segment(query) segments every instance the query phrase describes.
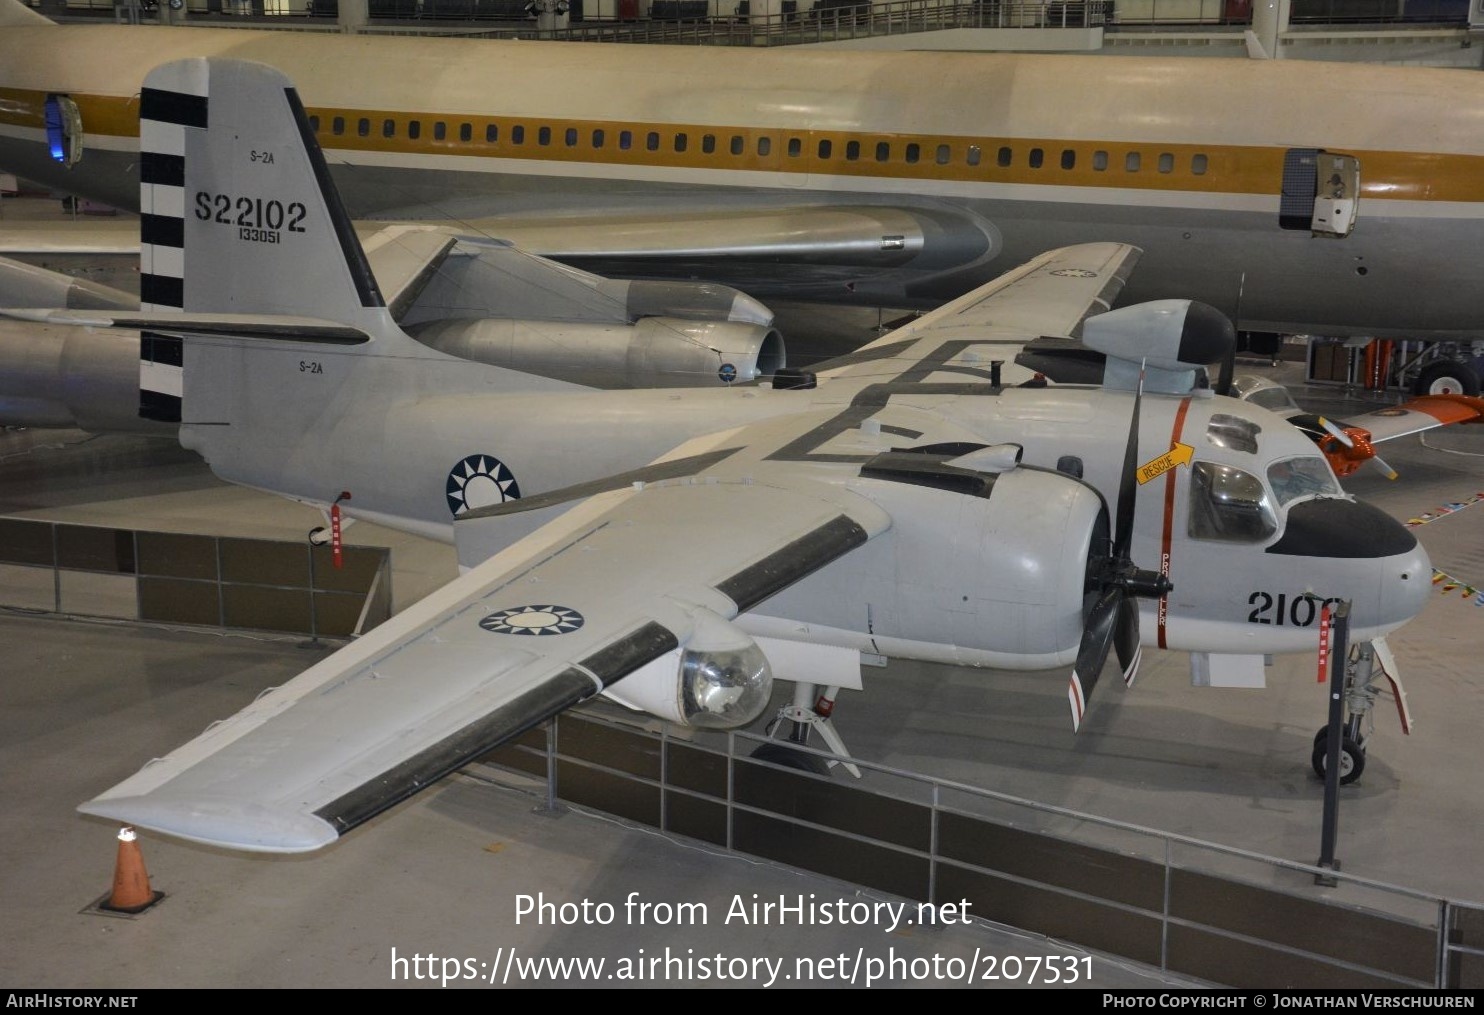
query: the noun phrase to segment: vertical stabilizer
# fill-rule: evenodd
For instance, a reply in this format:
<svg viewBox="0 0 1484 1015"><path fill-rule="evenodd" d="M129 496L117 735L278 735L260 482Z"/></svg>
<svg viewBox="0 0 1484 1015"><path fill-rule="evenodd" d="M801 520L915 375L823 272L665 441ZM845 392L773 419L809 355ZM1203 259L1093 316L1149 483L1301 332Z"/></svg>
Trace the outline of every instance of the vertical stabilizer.
<svg viewBox="0 0 1484 1015"><path fill-rule="evenodd" d="M296 92L281 73L262 64L191 59L165 65L148 74L140 99L141 133L142 291L145 304L176 307L192 313L253 313L319 317L362 326L385 305L329 174Z"/></svg>
<svg viewBox="0 0 1484 1015"><path fill-rule="evenodd" d="M280 71L255 63L197 58L164 64L147 75L140 97L141 306L145 310L180 310L189 314L272 315L322 318L349 325L392 343L405 339L390 317L362 249L330 177L297 93ZM141 343L141 416L169 422L181 421L183 350L180 338L145 331Z"/></svg>

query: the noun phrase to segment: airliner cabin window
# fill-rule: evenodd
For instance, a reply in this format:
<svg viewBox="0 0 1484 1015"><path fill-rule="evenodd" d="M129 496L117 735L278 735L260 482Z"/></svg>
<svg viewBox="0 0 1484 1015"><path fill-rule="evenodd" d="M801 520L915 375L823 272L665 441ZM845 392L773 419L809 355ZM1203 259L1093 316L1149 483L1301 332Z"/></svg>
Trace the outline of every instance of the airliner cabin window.
<svg viewBox="0 0 1484 1015"><path fill-rule="evenodd" d="M396 136L396 121L392 119L384 119L382 127L382 131L383 137L392 138Z"/></svg>
<svg viewBox="0 0 1484 1015"><path fill-rule="evenodd" d="M910 164L915 164L919 161L921 149L919 144L915 143L909 143L905 149L905 161Z"/></svg>
<svg viewBox="0 0 1484 1015"><path fill-rule="evenodd" d="M1125 171L1131 173L1140 171L1141 163L1141 156L1139 152L1130 152L1126 154L1125 163Z"/></svg>
<svg viewBox="0 0 1484 1015"><path fill-rule="evenodd" d="M344 133L345 127L345 121L343 117L337 116L332 119L332 133L335 135L340 135Z"/></svg>
<svg viewBox="0 0 1484 1015"><path fill-rule="evenodd" d="M744 154L745 148L744 138L740 135L733 135L730 140L730 144L729 149L731 154L735 156L740 156Z"/></svg>
<svg viewBox="0 0 1484 1015"><path fill-rule="evenodd" d="M591 144L594 149L600 149L604 147L605 141L605 131L601 128L592 130L591 139Z"/></svg>
<svg viewBox="0 0 1484 1015"><path fill-rule="evenodd" d="M417 120L410 120L408 126L408 138L414 140L418 139L420 135L421 122Z"/></svg>
<svg viewBox="0 0 1484 1015"><path fill-rule="evenodd" d="M446 140L446 123L442 121L435 121L433 129L434 140L441 141Z"/></svg>
<svg viewBox="0 0 1484 1015"><path fill-rule="evenodd" d="M1071 170L1075 168L1076 162L1076 154L1075 150L1069 149L1064 149L1061 154L1060 159L1060 165L1063 170Z"/></svg>
<svg viewBox="0 0 1484 1015"><path fill-rule="evenodd" d="M1107 170L1109 160L1108 153L1102 150L1094 151L1092 165L1093 171L1102 172Z"/></svg>
<svg viewBox="0 0 1484 1015"><path fill-rule="evenodd" d="M1174 156L1170 153L1161 153L1158 160L1158 170L1160 173L1167 174L1172 172L1174 167Z"/></svg>
<svg viewBox="0 0 1484 1015"><path fill-rule="evenodd" d="M510 137L511 143L517 145L523 144L525 135L525 129L523 125L516 125L511 128Z"/></svg>
<svg viewBox="0 0 1484 1015"><path fill-rule="evenodd" d="M789 157L797 157L801 155L802 147L801 139L795 137L789 139L787 148Z"/></svg>
<svg viewBox="0 0 1484 1015"><path fill-rule="evenodd" d="M539 145L546 146L550 144L552 135L550 126L540 126L537 135Z"/></svg>
<svg viewBox="0 0 1484 1015"><path fill-rule="evenodd" d="M1191 170L1194 175L1202 175L1206 174L1208 167L1208 157L1204 154L1197 154L1192 157Z"/></svg>
<svg viewBox="0 0 1484 1015"><path fill-rule="evenodd" d="M492 123L486 126L485 135L485 142L492 145L498 141L499 131L498 125Z"/></svg>
<svg viewBox="0 0 1484 1015"><path fill-rule="evenodd" d="M1011 147L1007 146L1002 146L998 149L997 158L997 165L1002 168L1007 168L1011 166L1013 162L1013 151Z"/></svg>
<svg viewBox="0 0 1484 1015"><path fill-rule="evenodd" d="M369 118L359 118L357 124L357 134L361 137L369 137L371 130L371 126Z"/></svg>
<svg viewBox="0 0 1484 1015"><path fill-rule="evenodd" d="M313 132L317 134L320 129L320 119L318 115L311 115L309 118L310 125Z"/></svg>
<svg viewBox="0 0 1484 1015"><path fill-rule="evenodd" d="M951 149L949 145L945 144L941 144L937 146L935 160L938 165L948 165L951 159Z"/></svg>
<svg viewBox="0 0 1484 1015"><path fill-rule="evenodd" d="M461 123L459 130L459 140L466 143L472 141L473 131L472 123Z"/></svg>
<svg viewBox="0 0 1484 1015"><path fill-rule="evenodd" d="M648 151L656 151L659 149L660 139L658 132L651 131L647 133L646 137L645 146Z"/></svg>
<svg viewBox="0 0 1484 1015"><path fill-rule="evenodd" d="M875 160L882 163L890 160L890 144L887 142L877 142L875 149Z"/></svg>
<svg viewBox="0 0 1484 1015"><path fill-rule="evenodd" d="M977 166L981 163L982 151L979 145L969 145L967 151L967 163L971 166Z"/></svg>
<svg viewBox="0 0 1484 1015"><path fill-rule="evenodd" d="M619 147L623 150L629 150L632 145L632 131L625 130L620 132L619 139Z"/></svg>
<svg viewBox="0 0 1484 1015"><path fill-rule="evenodd" d="M846 145L845 156L847 160L853 161L858 159L860 154L860 143L856 140L850 140Z"/></svg>
<svg viewBox="0 0 1484 1015"><path fill-rule="evenodd" d="M1044 150L1038 147L1030 149L1028 160L1029 166L1034 169L1038 169L1042 167L1044 160Z"/></svg>
<svg viewBox="0 0 1484 1015"><path fill-rule="evenodd" d="M756 148L756 152L759 157L765 157L769 155L771 151L771 138L766 136L762 136L757 139Z"/></svg>
<svg viewBox="0 0 1484 1015"><path fill-rule="evenodd" d="M826 139L821 139L818 144L817 152L820 159L830 159L832 151L832 144L830 140Z"/></svg>
<svg viewBox="0 0 1484 1015"><path fill-rule="evenodd" d="M687 150L688 144L688 135L684 132L675 134L673 139L674 151L679 152L683 152Z"/></svg>
<svg viewBox="0 0 1484 1015"><path fill-rule="evenodd" d="M716 147L716 139L714 134L706 134L702 136L701 149L704 154L714 154Z"/></svg>

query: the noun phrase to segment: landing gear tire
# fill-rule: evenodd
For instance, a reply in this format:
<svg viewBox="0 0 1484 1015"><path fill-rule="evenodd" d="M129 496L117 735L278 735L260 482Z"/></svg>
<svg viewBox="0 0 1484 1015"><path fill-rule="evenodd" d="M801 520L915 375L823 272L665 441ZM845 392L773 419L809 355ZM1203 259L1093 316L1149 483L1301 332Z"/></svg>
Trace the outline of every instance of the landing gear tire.
<svg viewBox="0 0 1484 1015"><path fill-rule="evenodd" d="M779 742L771 742L760 746L751 753L752 758L796 770L808 772L819 775L829 775L829 765L824 759L816 755L805 753Z"/></svg>
<svg viewBox="0 0 1484 1015"><path fill-rule="evenodd" d="M1415 393L1421 395L1450 393L1479 396L1481 388L1481 381L1477 372L1470 365L1454 362L1440 362L1431 365L1422 371L1414 386Z"/></svg>
<svg viewBox="0 0 1484 1015"><path fill-rule="evenodd" d="M1350 736L1342 734L1340 765L1340 785L1348 785L1356 781L1364 771L1366 756L1365 749ZM1326 776L1329 732L1326 726L1315 734L1311 763L1314 771L1322 781Z"/></svg>

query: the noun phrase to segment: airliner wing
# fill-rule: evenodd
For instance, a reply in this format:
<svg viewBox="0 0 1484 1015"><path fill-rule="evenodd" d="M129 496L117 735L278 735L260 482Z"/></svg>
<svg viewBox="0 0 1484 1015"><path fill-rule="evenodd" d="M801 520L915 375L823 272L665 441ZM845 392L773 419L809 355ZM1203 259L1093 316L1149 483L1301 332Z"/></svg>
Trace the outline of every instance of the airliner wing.
<svg viewBox="0 0 1484 1015"><path fill-rule="evenodd" d="M83 811L209 844L256 851L293 852L322 848L343 833L488 750L668 655L671 687L679 689L678 649L704 650L720 624L888 528L890 518L868 501L829 485L794 478L775 468L776 482L740 482L715 473L707 483L684 478L599 495L516 544L124 782L79 808Z"/></svg>

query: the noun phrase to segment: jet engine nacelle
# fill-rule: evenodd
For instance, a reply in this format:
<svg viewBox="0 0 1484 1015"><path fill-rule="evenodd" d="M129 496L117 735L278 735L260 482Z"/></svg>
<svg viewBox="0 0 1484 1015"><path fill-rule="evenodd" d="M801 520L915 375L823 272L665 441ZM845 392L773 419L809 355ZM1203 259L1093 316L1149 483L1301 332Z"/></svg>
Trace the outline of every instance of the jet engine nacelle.
<svg viewBox="0 0 1484 1015"><path fill-rule="evenodd" d="M771 699L772 671L765 654L745 632L703 607L693 614L694 628L684 647L657 658L604 690L603 695L629 708L642 710L679 725L713 729L737 728L756 720Z"/></svg>
<svg viewBox="0 0 1484 1015"><path fill-rule="evenodd" d="M413 337L436 350L464 359L600 388L634 388L722 386L770 376L786 363L783 338L775 328L750 323L647 317L632 325L500 319L438 321L410 329Z"/></svg>
<svg viewBox="0 0 1484 1015"><path fill-rule="evenodd" d="M0 323L0 425L35 427L75 427L93 432L173 433L175 426L140 418L140 338L136 332L115 332L63 326L45 327L29 323Z"/></svg>

